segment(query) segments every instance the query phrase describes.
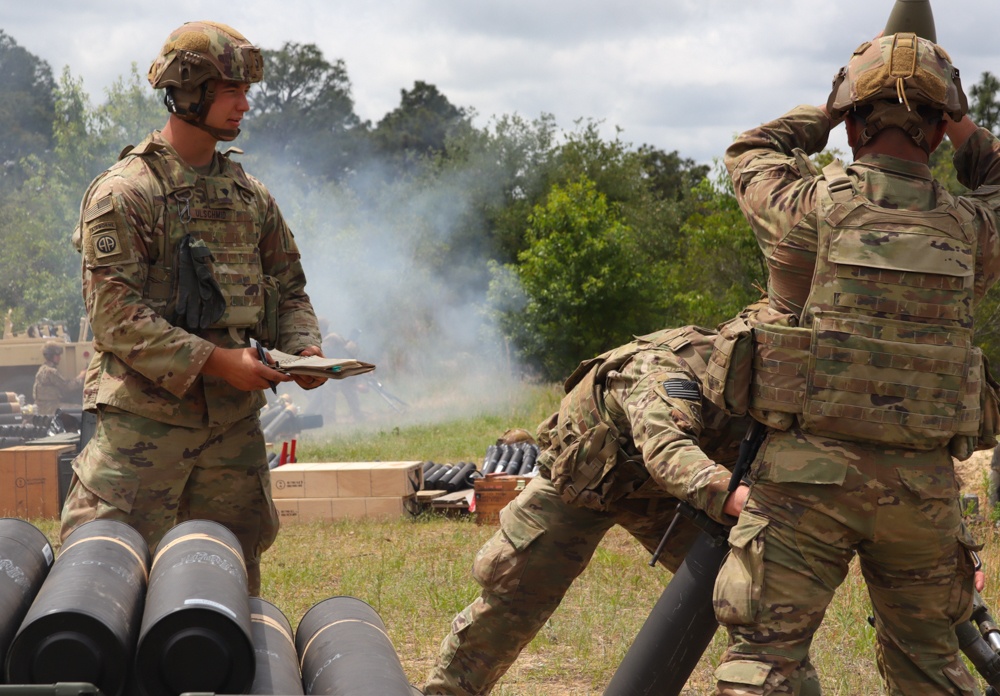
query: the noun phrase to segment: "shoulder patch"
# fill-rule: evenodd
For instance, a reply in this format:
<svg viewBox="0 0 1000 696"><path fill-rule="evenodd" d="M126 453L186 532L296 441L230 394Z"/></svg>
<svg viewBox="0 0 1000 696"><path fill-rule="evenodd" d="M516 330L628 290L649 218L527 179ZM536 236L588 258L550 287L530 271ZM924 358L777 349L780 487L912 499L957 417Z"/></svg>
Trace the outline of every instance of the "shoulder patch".
<svg viewBox="0 0 1000 696"><path fill-rule="evenodd" d="M98 231L91 229L92 238L95 256L98 260L106 257L115 255L120 252L121 245L118 236L117 230L112 226L110 229Z"/></svg>
<svg viewBox="0 0 1000 696"><path fill-rule="evenodd" d="M678 398L690 401L701 401L701 395L700 385L697 381L678 378L672 378L663 382L663 387L667 396L674 398Z"/></svg>
<svg viewBox="0 0 1000 696"><path fill-rule="evenodd" d="M113 205L112 194L107 194L87 208L83 215L84 223L89 222L109 212L113 209Z"/></svg>
<svg viewBox="0 0 1000 696"><path fill-rule="evenodd" d="M112 193L103 196L86 209L82 217L82 236L84 257L90 265L105 265L126 262L133 258L131 251L123 245L123 235L126 231L114 202Z"/></svg>

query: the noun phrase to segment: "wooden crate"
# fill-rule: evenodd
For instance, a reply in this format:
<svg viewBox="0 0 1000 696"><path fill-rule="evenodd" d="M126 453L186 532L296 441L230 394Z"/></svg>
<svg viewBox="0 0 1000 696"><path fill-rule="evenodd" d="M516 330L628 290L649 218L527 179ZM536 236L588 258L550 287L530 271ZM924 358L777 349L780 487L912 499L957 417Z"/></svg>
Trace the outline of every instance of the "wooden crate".
<svg viewBox="0 0 1000 696"><path fill-rule="evenodd" d="M62 456L64 470L68 465L64 454L74 449L73 445L50 445L46 446L22 446L0 449L0 516L26 519L35 518L59 518L65 492L60 490L60 460Z"/></svg>
<svg viewBox="0 0 1000 696"><path fill-rule="evenodd" d="M499 524L499 511L516 497L528 484L530 477L509 475L497 475L491 474L474 481L475 508L476 522L481 525L488 524Z"/></svg>

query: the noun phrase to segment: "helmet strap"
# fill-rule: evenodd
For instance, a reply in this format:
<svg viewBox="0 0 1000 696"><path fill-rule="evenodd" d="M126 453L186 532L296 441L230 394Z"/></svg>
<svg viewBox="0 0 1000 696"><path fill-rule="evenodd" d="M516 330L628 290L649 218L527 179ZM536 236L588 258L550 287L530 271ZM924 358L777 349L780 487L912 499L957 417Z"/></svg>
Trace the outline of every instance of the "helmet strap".
<svg viewBox="0 0 1000 696"><path fill-rule="evenodd" d="M206 125L205 120L215 97L214 89L210 85L210 80L203 83L194 90L179 90L173 87L166 87L164 97L164 103L170 113L210 134L214 138L221 141L233 141L239 134L241 129L221 129Z"/></svg>
<svg viewBox="0 0 1000 696"><path fill-rule="evenodd" d="M865 126L859 135L857 147L862 147L879 133L888 128L896 127L904 131L915 144L930 155L931 149L930 139L925 131L927 125L923 118L917 110L909 110L907 105L897 104L875 104L872 112L865 120Z"/></svg>

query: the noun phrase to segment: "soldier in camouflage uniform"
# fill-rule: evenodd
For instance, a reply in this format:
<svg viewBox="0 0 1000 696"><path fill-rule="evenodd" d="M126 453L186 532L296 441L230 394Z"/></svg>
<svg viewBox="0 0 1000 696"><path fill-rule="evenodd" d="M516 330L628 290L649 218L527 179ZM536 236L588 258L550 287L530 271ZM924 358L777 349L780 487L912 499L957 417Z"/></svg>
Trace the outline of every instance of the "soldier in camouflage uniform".
<svg viewBox="0 0 1000 696"><path fill-rule="evenodd" d="M93 182L82 201L77 240L83 254L83 292L97 351L86 376L84 407L99 414L95 435L74 462L74 476L62 515L62 538L83 522L96 518L118 519L134 526L152 547L177 522L193 518L212 519L230 528L240 540L253 595L259 591L259 558L276 537L278 520L271 498L265 445L257 413L265 403L262 388L293 379L261 362L249 338L290 353L321 356L318 324L305 287L305 278L295 241L269 191L215 146L235 138L247 107L247 89L263 77L261 52L230 26L195 21L179 27L169 37L148 73L153 88L164 89L169 118L163 130L154 132ZM304 389L318 386L323 379L294 378Z"/></svg>
<svg viewBox="0 0 1000 696"><path fill-rule="evenodd" d="M890 694L974 694L980 691L960 658L954 626L970 616L974 578L973 544L962 524L952 458L995 443L997 394L973 342L972 310L1000 274L1000 238L997 231L1000 202L1000 142L970 121L957 72L940 46L911 34L897 33L862 44L838 76L826 107L803 106L739 136L725 154L737 198L768 262L770 306L785 319L754 326L750 413L771 427L751 469L751 495L729 538L731 550L715 584L715 615L729 630L730 646L715 673L719 695L816 693L801 680L811 672L808 647L830 601L857 555L874 609L878 667ZM961 182L974 191L967 197L953 197L932 178L927 158L947 133L955 148L954 164ZM832 129L844 118L855 161L845 169L838 161L819 171L807 157L822 150Z"/></svg>
<svg viewBox="0 0 1000 696"><path fill-rule="evenodd" d="M36 412L41 415L50 416L55 415L61 404L69 401L75 397L79 399L85 371L83 371L73 379L67 380L59 371L58 367L64 348L54 341L47 341L43 347L42 352L45 363L41 365L36 373L33 389L33 399L36 406Z"/></svg>
<svg viewBox="0 0 1000 696"><path fill-rule="evenodd" d="M722 395L702 387L710 366L714 333L694 326L653 333L582 364L568 380L560 409L538 427L540 476L533 477L523 492L500 512L500 529L477 554L472 573L483 589L479 597L455 617L424 690L426 694L487 695L556 609L575 578L585 569L600 541L615 523L621 525L652 553L674 515L679 500L685 501L719 522L733 524L747 489L743 485L730 496L727 487L749 419L729 417ZM658 563L673 571L678 567L699 531L683 516Z"/></svg>

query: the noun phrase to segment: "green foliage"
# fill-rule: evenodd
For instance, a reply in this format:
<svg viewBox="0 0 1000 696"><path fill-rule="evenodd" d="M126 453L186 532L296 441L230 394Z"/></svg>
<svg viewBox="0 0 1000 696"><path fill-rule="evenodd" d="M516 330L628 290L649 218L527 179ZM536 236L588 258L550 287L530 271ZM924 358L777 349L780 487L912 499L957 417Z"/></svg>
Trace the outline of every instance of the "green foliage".
<svg viewBox="0 0 1000 696"><path fill-rule="evenodd" d="M404 171L408 170L412 162L443 153L450 133L468 122L472 115L469 111L455 106L434 85L417 80L411 90L401 90L400 105L380 120L373 132L373 138L378 151L386 158L393 161Z"/></svg>
<svg viewBox="0 0 1000 696"><path fill-rule="evenodd" d="M767 285L767 268L750 227L739 208L728 177L721 171L713 182L705 178L692 190L695 210L684 223L681 232L683 247L679 252L680 263L671 264L668 286L672 301L671 312L677 325L692 323L710 328L735 315L743 308L760 297Z"/></svg>
<svg viewBox="0 0 1000 696"><path fill-rule="evenodd" d="M344 60L326 61L317 45L287 42L278 50L262 50L265 63L264 79L250 91L251 109L247 119L246 140L249 150L262 157L288 164L287 171L297 173L299 179L340 180L359 164L359 159L367 152L368 128L355 113L349 78Z"/></svg>
<svg viewBox="0 0 1000 696"><path fill-rule="evenodd" d="M976 124L996 133L1000 130L1000 80L989 71L984 71L981 76L979 82L972 86L969 91L970 103L970 116Z"/></svg>
<svg viewBox="0 0 1000 696"><path fill-rule="evenodd" d="M52 146L52 129L55 116L53 95L55 84L50 66L20 46L12 37L0 29L0 166L0 192L11 190L23 182L24 173L19 163L25 156L42 154Z"/></svg>
<svg viewBox="0 0 1000 696"><path fill-rule="evenodd" d="M654 327L658 311L657 270L635 263L636 254L629 227L592 180L582 174L577 181L552 188L544 204L534 207L526 235L528 247L518 255L519 264L503 274L497 269L491 293L503 333L513 339L526 360L538 368L545 379L561 379L581 360L625 342L634 332ZM522 296L511 290L510 279L516 277ZM523 306L519 312L515 303L523 298Z"/></svg>
<svg viewBox="0 0 1000 696"><path fill-rule="evenodd" d="M79 190L64 173L32 156L24 161L28 179L0 205L0 230L17 230L17 234L5 235L4 253L0 257L0 276L5 280L0 286L0 307L14 309L15 326L38 321L44 318L65 322L67 326L75 326L84 311L79 290L79 256L69 243L79 203Z"/></svg>
<svg viewBox="0 0 1000 696"><path fill-rule="evenodd" d="M120 79L109 89L106 103L96 108L92 107L79 79L74 79L66 69L52 94L54 112L53 147L47 155L22 158L20 165L26 178L23 183L0 202L0 230L17 230L17 234L5 234L5 253L0 256L0 275L5 281L0 288L0 308L13 308L15 324L48 318L75 327L84 311L80 290L80 257L69 241L77 222L81 197L92 178L113 162L124 144L138 142L154 124L162 124L165 112L146 91L134 65L128 81Z"/></svg>

